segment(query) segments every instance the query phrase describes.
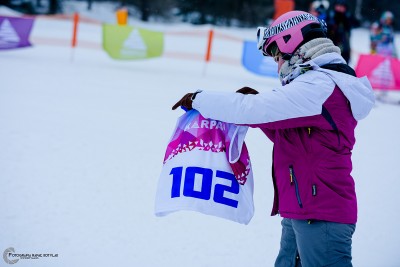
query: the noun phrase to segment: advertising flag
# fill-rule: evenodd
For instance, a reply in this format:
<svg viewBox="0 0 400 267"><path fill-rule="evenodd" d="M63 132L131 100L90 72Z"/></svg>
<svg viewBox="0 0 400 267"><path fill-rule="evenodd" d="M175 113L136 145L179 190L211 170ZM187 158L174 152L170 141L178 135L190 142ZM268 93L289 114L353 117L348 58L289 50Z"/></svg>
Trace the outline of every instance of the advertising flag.
<svg viewBox="0 0 400 267"><path fill-rule="evenodd" d="M272 77L278 77L277 69L277 65L271 57L267 57L263 56L257 48L257 43L253 41L245 41L244 43L242 57L242 63L245 68L250 71L259 75L267 76Z"/></svg>
<svg viewBox="0 0 400 267"><path fill-rule="evenodd" d="M32 29L34 20L30 18L24 18L14 17L0 16L0 50L11 49L26 47L32 46L29 40L30 33Z"/></svg>
<svg viewBox="0 0 400 267"><path fill-rule="evenodd" d="M133 60L157 57L161 56L163 52L164 37L163 33L125 25L119 25L103 24L103 48L112 58L124 60Z"/></svg>
<svg viewBox="0 0 400 267"><path fill-rule="evenodd" d="M386 57L378 55L368 55L360 55L355 69L357 76L361 77L363 76L367 76L371 84L374 89L389 90L400 90L400 62L398 59L390 57Z"/></svg>

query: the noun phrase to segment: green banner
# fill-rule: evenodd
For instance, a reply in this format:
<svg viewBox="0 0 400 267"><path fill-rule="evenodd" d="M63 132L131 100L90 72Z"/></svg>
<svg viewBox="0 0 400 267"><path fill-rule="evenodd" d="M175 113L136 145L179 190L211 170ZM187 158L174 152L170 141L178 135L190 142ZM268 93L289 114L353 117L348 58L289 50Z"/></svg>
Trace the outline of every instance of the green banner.
<svg viewBox="0 0 400 267"><path fill-rule="evenodd" d="M130 60L143 59L155 57L159 57L163 54L164 35L163 33L125 25L119 25L103 24L103 48L111 57L115 59Z"/></svg>

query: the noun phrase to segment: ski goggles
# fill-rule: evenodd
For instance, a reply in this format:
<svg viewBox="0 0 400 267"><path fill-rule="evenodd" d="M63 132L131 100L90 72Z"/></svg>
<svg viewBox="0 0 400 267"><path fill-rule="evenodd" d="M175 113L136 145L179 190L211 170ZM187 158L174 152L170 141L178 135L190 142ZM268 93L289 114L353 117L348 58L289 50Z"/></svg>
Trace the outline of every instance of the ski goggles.
<svg viewBox="0 0 400 267"><path fill-rule="evenodd" d="M264 34L267 29L267 27L258 27L257 30L257 46L258 50L261 50L264 56L269 56L269 54L267 54L263 47L266 43L266 39L264 38Z"/></svg>
<svg viewBox="0 0 400 267"><path fill-rule="evenodd" d="M269 42L269 38L273 36L265 37L267 36L267 32L271 28L265 27L258 27L257 30L257 47L262 53L265 56L273 57L276 62L277 62L276 57L278 56L277 52L279 52L280 53L276 44L271 44L267 52L267 45ZM284 59L287 57L283 57L287 54L280 54ZM290 57L287 58L290 59Z"/></svg>
<svg viewBox="0 0 400 267"><path fill-rule="evenodd" d="M264 56L269 56L274 58L275 62L278 62L278 57L280 56L285 60L290 60L293 54L283 53L280 52L276 43L274 43L270 45L270 49L266 50L266 44L268 44L268 42L269 38L265 38L263 37L267 34L264 33L270 28L264 27L258 27L257 30L257 48L262 52Z"/></svg>

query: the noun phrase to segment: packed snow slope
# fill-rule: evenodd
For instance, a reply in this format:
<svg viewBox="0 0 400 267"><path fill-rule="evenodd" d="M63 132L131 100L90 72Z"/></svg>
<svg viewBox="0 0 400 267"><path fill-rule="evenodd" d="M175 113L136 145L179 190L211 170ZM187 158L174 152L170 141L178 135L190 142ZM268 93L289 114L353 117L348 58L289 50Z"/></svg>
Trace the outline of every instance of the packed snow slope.
<svg viewBox="0 0 400 267"><path fill-rule="evenodd" d="M11 247L18 253L58 254L58 258L20 259L15 266L66 266L116 266L165 267L174 266L211 267L220 266L243 267L273 266L279 247L281 218L269 216L273 198L271 175L272 144L258 129L251 129L245 139L252 159L255 182L255 215L249 225L245 226L222 219L193 212L179 212L160 219L153 215L156 188L166 147L177 118L183 111L171 111L171 107L183 94L197 90L233 91L247 85L262 91L270 90L280 82L274 79L260 77L246 71L240 64L241 45L236 42L215 39L215 55L230 56L233 61L212 61L206 66L201 59L205 51L206 39L166 35L166 56L150 60L121 62L112 60L101 48L101 25L82 23L79 27L78 47L73 50L69 47L72 28L71 21L61 20L36 19L32 35L33 47L24 49L0 52L0 194L2 202L0 206L0 253ZM378 103L369 116L359 123L356 133L357 141L353 155L354 175L359 202L359 220L353 241L354 266L369 267L400 267L399 241L400 233L398 225L400 219L399 204L400 173L399 162L400 138L400 106ZM355 30L352 42L357 53L368 51L368 31ZM153 24L148 27L169 31L198 31L204 28L185 25L161 25ZM215 29L236 37L252 38L253 31L241 29ZM175 55L184 49L202 56L183 58ZM79 46L79 40L91 45ZM0 266L9 266L1 259Z"/></svg>

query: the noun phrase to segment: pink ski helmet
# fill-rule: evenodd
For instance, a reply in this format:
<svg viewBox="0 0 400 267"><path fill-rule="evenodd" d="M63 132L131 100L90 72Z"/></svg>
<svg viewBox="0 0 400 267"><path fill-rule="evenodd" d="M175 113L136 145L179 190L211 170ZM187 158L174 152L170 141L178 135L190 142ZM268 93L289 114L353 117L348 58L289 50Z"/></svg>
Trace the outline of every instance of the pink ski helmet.
<svg viewBox="0 0 400 267"><path fill-rule="evenodd" d="M300 11L290 11L280 16L272 23L270 27L258 27L257 33L258 41L258 49L261 50L264 56L273 56L270 49L275 46L278 48L285 60L290 59L294 52L303 44L314 38L326 37L326 23L314 16L306 12Z"/></svg>

